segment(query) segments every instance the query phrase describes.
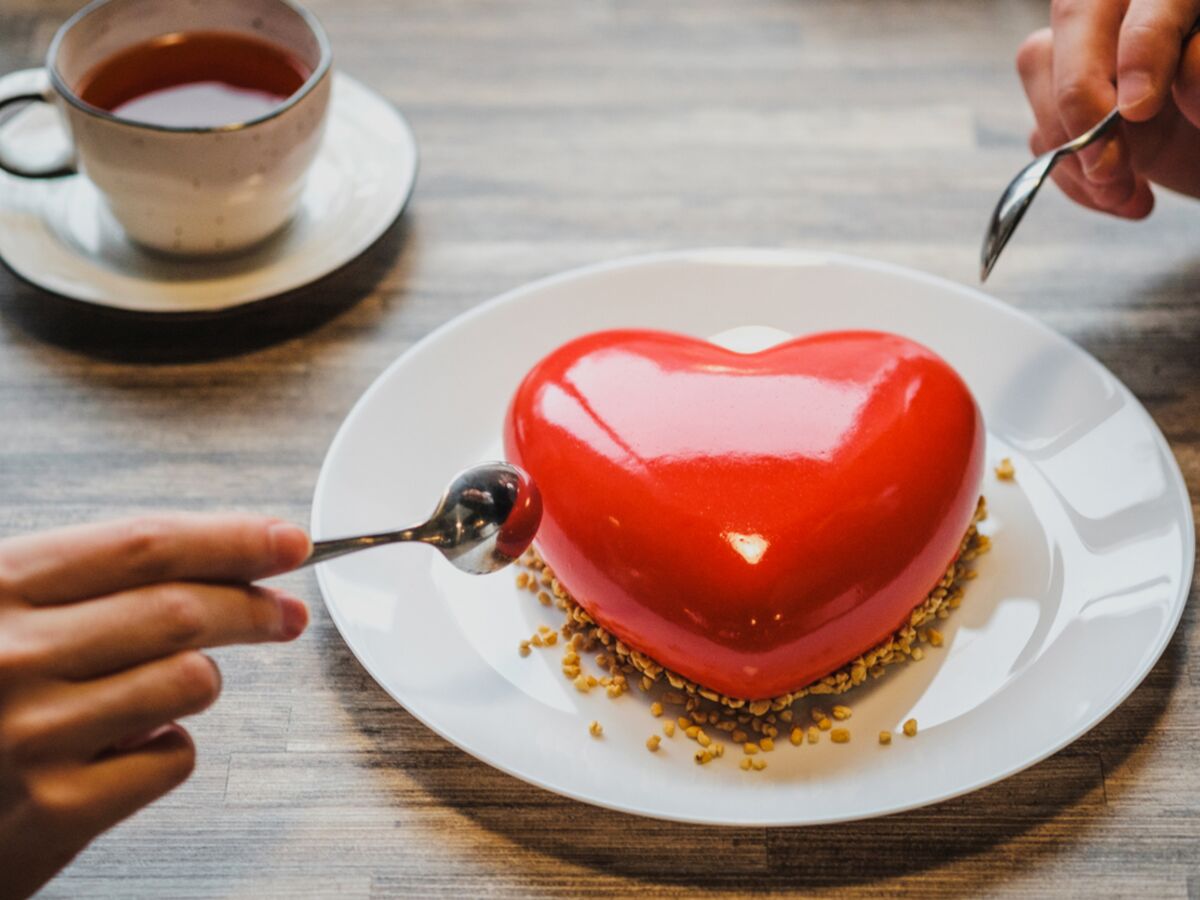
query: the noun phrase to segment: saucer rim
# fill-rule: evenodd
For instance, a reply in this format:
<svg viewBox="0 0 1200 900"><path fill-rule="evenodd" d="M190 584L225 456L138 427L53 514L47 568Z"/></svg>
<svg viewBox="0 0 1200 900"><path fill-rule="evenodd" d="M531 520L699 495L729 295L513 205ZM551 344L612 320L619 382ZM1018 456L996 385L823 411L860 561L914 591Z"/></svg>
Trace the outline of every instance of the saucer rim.
<svg viewBox="0 0 1200 900"><path fill-rule="evenodd" d="M344 255L340 254L332 266L294 283L276 284L266 283L235 295L237 299L224 299L208 305L175 310L165 307L150 308L142 303L127 303L113 291L97 290L94 282L87 283L88 290L70 291L70 279L47 278L43 272L14 263L0 246L0 265L22 284L70 303L122 317L144 320L205 320L242 312L259 304L280 300L334 276L375 247L402 218L412 201L421 169L421 154L415 131L404 112L396 104L364 82L339 70L332 73L335 90L339 82L360 91L390 108L412 154L411 168L394 214L384 219L369 239ZM50 198L48 193L35 214L45 230L36 241L56 240L72 257L86 265L97 265L96 257L83 253L56 238L43 212ZM158 278L139 278L138 273L125 270L119 273L145 284L163 284ZM60 183L87 176L76 173L56 180ZM335 99L330 109L331 117L339 114ZM207 279L199 279L191 284L204 284Z"/></svg>

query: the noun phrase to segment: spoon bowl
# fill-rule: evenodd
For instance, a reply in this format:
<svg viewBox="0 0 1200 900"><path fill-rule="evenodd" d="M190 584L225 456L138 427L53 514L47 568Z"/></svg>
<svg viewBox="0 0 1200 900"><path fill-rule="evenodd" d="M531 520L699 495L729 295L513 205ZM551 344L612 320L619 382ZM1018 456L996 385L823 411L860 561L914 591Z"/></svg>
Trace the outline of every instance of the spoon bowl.
<svg viewBox="0 0 1200 900"><path fill-rule="evenodd" d="M1046 178L1057 161L1057 151L1052 151L1036 158L1016 175L1003 192L992 214L986 234L981 256L981 281L986 281L1000 255Z"/></svg>
<svg viewBox="0 0 1200 900"><path fill-rule="evenodd" d="M421 542L435 547L456 567L471 574L487 574L503 568L518 559L531 545L541 520L542 504L539 490L528 474L518 467L506 462L487 462L460 472L449 484L431 516L421 524L395 531L314 542L312 552L303 565L314 564L371 547L400 542Z"/></svg>

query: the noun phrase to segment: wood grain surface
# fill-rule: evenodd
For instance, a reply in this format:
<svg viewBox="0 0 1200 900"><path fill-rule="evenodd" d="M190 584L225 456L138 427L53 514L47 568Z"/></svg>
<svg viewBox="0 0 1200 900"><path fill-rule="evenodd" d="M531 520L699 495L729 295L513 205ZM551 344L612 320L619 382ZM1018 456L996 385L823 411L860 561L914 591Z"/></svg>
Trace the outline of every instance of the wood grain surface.
<svg viewBox="0 0 1200 900"><path fill-rule="evenodd" d="M337 66L379 89L409 115L423 152L417 192L403 220L361 259L315 286L234 316L164 323L108 314L44 294L0 270L0 534L162 508L259 510L305 522L322 455L349 407L386 364L433 328L492 295L553 271L630 253L718 244L826 248L880 258L973 284L981 230L1000 186L1025 160L1029 118L1011 61L1022 36L1047 21L1046 4L1032 0L682 0L668 4L620 0L313 0L335 43ZM323 610L311 572L281 579L313 604L314 626L296 645L217 651L226 676L223 700L191 724L201 749L197 773L183 788L98 840L45 890L46 897L697 896L800 892L874 896L1200 896L1200 641L1194 603L1158 666L1127 702L1087 736L1033 769L967 797L885 820L810 829L707 829L642 820L565 801L496 772L442 741L397 707L354 661ZM1194 498L1200 497L1200 203L1163 195L1151 220L1134 226L1081 211L1048 189L997 268L989 290L1080 342L1132 388L1169 438ZM0 71L36 64L75 0L0 0Z"/></svg>

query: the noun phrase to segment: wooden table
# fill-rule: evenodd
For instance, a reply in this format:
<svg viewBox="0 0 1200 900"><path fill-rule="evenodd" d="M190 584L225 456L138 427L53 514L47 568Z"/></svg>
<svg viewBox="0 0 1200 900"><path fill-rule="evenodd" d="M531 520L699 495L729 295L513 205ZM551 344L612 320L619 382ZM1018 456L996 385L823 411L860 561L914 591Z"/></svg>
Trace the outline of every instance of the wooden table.
<svg viewBox="0 0 1200 900"><path fill-rule="evenodd" d="M1025 159L1029 119L1011 61L1020 39L1047 19L1044 3L1027 0L742 0L692 0L654 4L623 0L316 0L343 69L380 89L411 117L424 159L416 195L405 217L366 257L311 290L219 321L158 324L102 314L46 295L0 271L0 531L5 534L145 510L240 508L307 520L316 473L331 438L352 403L389 361L434 327L496 293L551 272L624 254L713 244L825 248L872 256L974 283L981 226L1002 183ZM706 829L642 820L565 801L496 772L437 738L395 705L355 662L323 610L311 572L282 579L313 604L314 626L296 646L221 650L225 697L191 725L202 751L196 775L182 789L95 842L46 890L46 896L608 896L813 891L877 896L962 894L1200 896L1200 651L1192 610L1149 679L1095 731L1037 767L974 795L889 819L812 830ZM995 273L991 291L1077 340L1121 377L1150 409L1181 462L1194 498L1200 486L1200 205L1165 195L1151 220L1135 226L1087 214L1047 190ZM0 0L0 71L35 64L75 0Z"/></svg>

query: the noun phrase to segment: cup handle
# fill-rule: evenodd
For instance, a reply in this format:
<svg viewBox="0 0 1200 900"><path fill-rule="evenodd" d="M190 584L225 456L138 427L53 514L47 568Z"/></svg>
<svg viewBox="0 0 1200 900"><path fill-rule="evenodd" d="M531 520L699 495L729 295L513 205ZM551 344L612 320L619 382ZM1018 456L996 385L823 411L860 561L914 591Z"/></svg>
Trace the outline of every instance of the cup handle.
<svg viewBox="0 0 1200 900"><path fill-rule="evenodd" d="M32 102L53 103L54 93L45 69L37 68L14 72L0 79L0 126L12 116L3 112L5 108L18 105L22 107ZM54 167L40 170L27 169L6 160L0 146L0 170L19 177L33 179L54 178L74 174L78 171L74 162L60 163Z"/></svg>

